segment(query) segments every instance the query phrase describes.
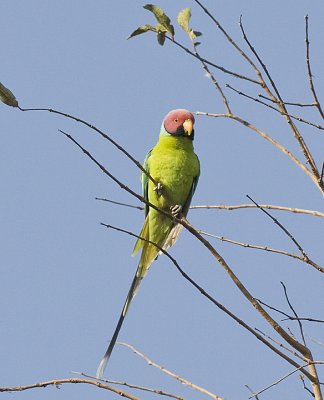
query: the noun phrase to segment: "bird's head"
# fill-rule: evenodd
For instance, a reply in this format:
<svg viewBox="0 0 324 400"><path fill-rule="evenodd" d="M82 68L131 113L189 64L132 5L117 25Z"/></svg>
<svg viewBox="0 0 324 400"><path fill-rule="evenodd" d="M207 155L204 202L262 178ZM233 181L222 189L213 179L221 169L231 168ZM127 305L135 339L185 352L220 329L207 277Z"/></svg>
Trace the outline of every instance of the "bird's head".
<svg viewBox="0 0 324 400"><path fill-rule="evenodd" d="M187 137L192 140L194 139L194 130L193 128L195 120L193 114L187 110L183 109L177 109L169 112L164 119L162 126L161 134L164 133L164 135L181 136Z"/></svg>

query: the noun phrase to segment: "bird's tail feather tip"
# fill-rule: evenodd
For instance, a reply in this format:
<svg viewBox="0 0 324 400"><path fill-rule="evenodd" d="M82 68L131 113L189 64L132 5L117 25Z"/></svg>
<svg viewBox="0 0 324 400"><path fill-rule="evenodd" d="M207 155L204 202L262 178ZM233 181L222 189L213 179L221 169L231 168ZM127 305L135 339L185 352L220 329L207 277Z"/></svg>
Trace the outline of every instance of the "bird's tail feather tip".
<svg viewBox="0 0 324 400"><path fill-rule="evenodd" d="M96 374L96 379L102 379L107 364L108 358L105 356L101 361L98 367Z"/></svg>

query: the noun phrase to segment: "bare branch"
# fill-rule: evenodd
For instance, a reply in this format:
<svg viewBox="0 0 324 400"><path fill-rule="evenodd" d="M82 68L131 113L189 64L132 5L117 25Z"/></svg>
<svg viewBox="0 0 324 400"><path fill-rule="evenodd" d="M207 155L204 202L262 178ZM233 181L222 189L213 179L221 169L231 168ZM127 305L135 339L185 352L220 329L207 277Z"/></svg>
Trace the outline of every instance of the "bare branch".
<svg viewBox="0 0 324 400"><path fill-rule="evenodd" d="M305 258L308 258L307 254L305 252L301 246L287 229L274 217L268 212L260 207L248 194L247 197L248 198L263 212L269 217L273 220L273 222L281 228L285 233L293 242Z"/></svg>
<svg viewBox="0 0 324 400"><path fill-rule="evenodd" d="M199 233L205 236L207 236L215 238L221 241L229 243L240 246L246 248L256 249L279 254L287 256L292 258L297 259L310 265L316 269L317 270L324 273L324 268L315 263L315 262L304 256L300 256L296 254L290 253L282 250L270 248L266 246L254 245L248 243L244 243L230 239L226 238L222 236L215 235L201 230L198 230Z"/></svg>
<svg viewBox="0 0 324 400"><path fill-rule="evenodd" d="M197 50L197 48L195 44L194 45L194 51L201 63L203 68L209 77L219 93L222 99L227 113L231 114L231 111L228 100L223 91L220 85L214 76L210 71L207 65L204 61L200 56Z"/></svg>
<svg viewBox="0 0 324 400"><path fill-rule="evenodd" d="M285 375L281 378L277 380L268 386L249 397L249 399L250 399L259 395L272 387L277 385L290 376L294 374L294 373L300 371L302 367L303 368L307 367L309 364L309 363L304 365L299 368L297 368Z"/></svg>
<svg viewBox="0 0 324 400"><path fill-rule="evenodd" d="M275 83L270 74L266 66L263 62L261 58L247 37L241 19L240 22L240 26L244 39L262 67L274 90L277 96L276 99L265 83L264 88L269 96L277 103L279 108L282 112L290 126L294 135L300 146L303 152L305 158L307 162L310 166L313 172L314 176L318 179L319 175L317 167L312 155L307 146L303 138L299 132L297 128L293 122L288 112L277 88ZM320 184L322 192L324 191L324 186Z"/></svg>
<svg viewBox="0 0 324 400"><path fill-rule="evenodd" d="M307 104L305 103L301 103L291 102L283 101L284 104L289 106L304 107L313 107L317 105L314 103ZM261 94L258 94L258 96L268 101L270 101L276 104L279 102L277 101L272 100L274 99L268 98L268 97Z"/></svg>
<svg viewBox="0 0 324 400"><path fill-rule="evenodd" d="M272 342L276 343L278 346L284 349L303 361L305 361L305 358L300 355L300 354L284 345L284 344L274 339L270 336L261 331L260 329L256 328L254 329ZM261 302L261 304L265 304L263 303Z"/></svg>
<svg viewBox="0 0 324 400"><path fill-rule="evenodd" d="M255 393L254 390L251 389L248 385L244 385L252 394ZM256 395L254 395L255 399L258 400L259 400L259 397Z"/></svg>
<svg viewBox="0 0 324 400"><path fill-rule="evenodd" d="M201 58L202 61L208 65L217 69L223 72L223 73L231 75L239 79L245 80L258 85L260 84L258 81L243 75L227 69L208 60L204 58ZM188 54L198 59L199 59L196 54L180 43L175 40L174 38L172 39L166 35L166 39L170 41L174 44L179 47L183 50Z"/></svg>
<svg viewBox="0 0 324 400"><path fill-rule="evenodd" d="M280 282L283 287L286 300L289 306L289 307L295 316L298 322L299 327L302 339L305 346L306 346L305 335L304 337L303 327L301 322L289 299L286 287L282 281Z"/></svg>
<svg viewBox="0 0 324 400"><path fill-rule="evenodd" d="M157 183L144 168L141 163L134 158L130 153L125 150L125 148L120 145L106 134L95 126L79 118L74 116L54 109L48 108L29 108L25 109L18 106L19 109L24 112L33 111L44 111L60 115L73 120L82 124L88 127L101 135L105 139L111 143L137 166L156 186Z"/></svg>
<svg viewBox="0 0 324 400"><path fill-rule="evenodd" d="M324 217L324 213L319 211L302 209L282 206L262 204L260 204L260 207L266 209L270 209L275 210L292 212L293 213L306 214L319 217ZM192 209L217 209L230 211L233 210L249 208L252 209L258 208L256 205L252 204L242 204L238 205L194 205L189 208Z"/></svg>
<svg viewBox="0 0 324 400"><path fill-rule="evenodd" d="M97 200L111 203L117 205L123 206L125 207L134 208L143 211L144 209L145 208L141 206L137 206L125 203L119 202L105 198L100 198L96 197L95 200Z"/></svg>
<svg viewBox="0 0 324 400"><path fill-rule="evenodd" d="M324 320L307 317L293 317L286 313L274 307L267 304L261 300L259 299L257 299L261 304L285 316L287 318L283 318L282 321L289 320L295 321L293 320L306 321L311 322L324 323Z"/></svg>
<svg viewBox="0 0 324 400"><path fill-rule="evenodd" d="M217 28L221 31L228 41L250 65L253 68L259 79L260 80L255 82L257 83L263 87L262 83L263 79L261 75L261 73L255 64L252 60L238 45L233 39L227 32L220 23L199 0L194 0L210 19L216 24Z"/></svg>
<svg viewBox="0 0 324 400"><path fill-rule="evenodd" d="M131 395L119 389L114 388L106 384L104 384L95 380L86 379L70 378L65 379L59 379L47 381L42 382L29 385L13 387L0 387L0 392L12 392L23 391L35 388L41 388L49 386L56 386L57 388L61 385L70 383L77 384L79 383L93 385L99 388L107 390L113 392L122 397L132 400L140 400L139 398Z"/></svg>
<svg viewBox="0 0 324 400"><path fill-rule="evenodd" d="M262 137L267 140L286 155L305 173L306 173L318 188L324 196L324 183L320 181L320 179L315 175L299 160L286 148L263 131L249 122L243 119L236 115L228 114L219 114L204 112L197 111L195 115L202 115L210 117L214 117L218 118L220 117L232 119L247 127L251 130L257 133Z"/></svg>
<svg viewBox="0 0 324 400"><path fill-rule="evenodd" d="M312 122L304 119L300 117L295 116L291 114L286 113L279 109L271 105L245 93L236 89L230 85L228 84L225 86L230 89L239 95L254 101L267 107L279 113L284 116L289 116L289 117L298 121L317 128L317 129L324 130L324 126L319 125Z"/></svg>
<svg viewBox="0 0 324 400"><path fill-rule="evenodd" d="M223 398L197 385L180 376L161 366L150 359L148 357L138 350L133 346L127 343L122 342L118 342L116 343L126 347L131 350L137 355L139 356L146 361L149 365L154 367L158 369L164 373L174 378L183 384L197 391L206 395L215 400L223 400Z"/></svg>
<svg viewBox="0 0 324 400"><path fill-rule="evenodd" d="M305 17L305 33L306 53L306 62L308 74L308 78L311 91L314 99L315 105L317 108L322 118L324 119L324 113L321 107L321 105L318 99L318 98L313 81L313 77L310 62L310 52L309 31L308 22L309 18L307 14Z"/></svg>
<svg viewBox="0 0 324 400"><path fill-rule="evenodd" d="M303 388L314 398L315 396L313 392L308 388L307 387L304 380L304 378L300 373L299 377L301 380L303 384Z"/></svg>
<svg viewBox="0 0 324 400"><path fill-rule="evenodd" d="M143 391L152 393L168 397L173 398L177 400L185 400L185 398L164 391L159 389L154 389L124 382L112 380L104 379L97 379L96 377L80 372L72 371L72 373L83 376L84 377L96 380L102 382L107 383L124 386L134 389L142 390Z"/></svg>

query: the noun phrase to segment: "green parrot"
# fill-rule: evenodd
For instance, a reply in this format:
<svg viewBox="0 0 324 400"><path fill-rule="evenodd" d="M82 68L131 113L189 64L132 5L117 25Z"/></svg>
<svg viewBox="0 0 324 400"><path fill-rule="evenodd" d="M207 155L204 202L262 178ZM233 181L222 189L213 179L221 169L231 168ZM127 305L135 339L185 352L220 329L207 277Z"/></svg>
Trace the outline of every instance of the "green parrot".
<svg viewBox="0 0 324 400"><path fill-rule="evenodd" d="M195 120L193 114L184 109L177 109L169 112L164 119L161 128L158 142L154 148L150 150L145 159L143 166L157 184L156 186L143 171L141 175L143 197L155 206L176 216L182 215L186 216L197 185L200 172L199 160L194 151L193 145L194 133L193 127ZM157 247L139 238L134 245L133 255L142 249L141 255L138 267L130 288L116 328L107 350L98 368L96 376L99 380L103 375L105 368L113 349L123 322L131 302L142 280L146 274L152 262L156 259L160 252ZM139 236L156 244L166 250L175 243L181 230L182 226L173 219L146 205L145 210L145 221Z"/></svg>

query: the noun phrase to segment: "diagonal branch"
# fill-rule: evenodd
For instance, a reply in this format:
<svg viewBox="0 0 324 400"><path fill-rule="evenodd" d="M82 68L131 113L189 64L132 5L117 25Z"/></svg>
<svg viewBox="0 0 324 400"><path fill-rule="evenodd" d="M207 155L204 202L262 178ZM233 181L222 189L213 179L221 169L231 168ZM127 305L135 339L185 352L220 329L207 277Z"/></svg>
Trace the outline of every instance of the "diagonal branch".
<svg viewBox="0 0 324 400"><path fill-rule="evenodd" d="M230 89L239 95L254 101L257 103L261 104L279 113L284 116L289 116L293 119L298 121L299 122L312 126L320 130L324 130L324 126L320 125L296 116L291 114L286 114L281 110L263 101L262 101L258 98L249 95L241 91L236 89L230 85L226 83L226 87Z"/></svg>
<svg viewBox="0 0 324 400"><path fill-rule="evenodd" d="M153 389L148 387L132 384L124 381L124 382L106 379L97 379L96 377L86 374L82 372L72 371L72 373L88 378L96 380L102 382L117 385L125 386L130 388L152 393L168 397L173 398L177 400L185 400L184 398L164 391L159 389Z"/></svg>
<svg viewBox="0 0 324 400"><path fill-rule="evenodd" d="M289 307L295 316L297 320L299 327L302 339L305 346L306 346L306 343L303 328L302 324L299 318L290 301L288 295L286 287L283 282L280 282L283 287L286 300L289 306Z"/></svg>
<svg viewBox="0 0 324 400"><path fill-rule="evenodd" d="M309 258L301 246L290 232L274 217L268 212L261 207L248 195L246 196L263 212L278 226L279 226L282 231L291 239L303 256L307 259Z"/></svg>
<svg viewBox="0 0 324 400"><path fill-rule="evenodd" d="M119 344L126 347L132 351L146 361L149 365L154 367L160 370L164 373L174 378L184 385L185 385L193 389L202 393L215 400L224 400L223 398L207 390L176 374L162 366L159 365L153 361L133 346L127 343L122 342L118 342L118 344Z"/></svg>
<svg viewBox="0 0 324 400"><path fill-rule="evenodd" d="M79 118L74 116L54 109L48 108L29 108L25 109L18 106L20 110L25 112L32 111L45 111L63 116L69 119L71 119L84 125L88 127L96 132L111 143L137 166L156 186L157 183L152 177L144 168L141 163L134 158L130 153L126 151L124 147L120 145L114 140L109 136L101 130L95 126Z"/></svg>
<svg viewBox="0 0 324 400"><path fill-rule="evenodd" d="M324 113L321 107L315 88L313 81L313 77L310 62L310 52L309 31L309 24L308 22L309 18L307 14L305 17L305 33L306 53L306 62L308 74L308 78L311 91L314 99L315 105L319 112L322 118L324 119Z"/></svg>
<svg viewBox="0 0 324 400"><path fill-rule="evenodd" d="M320 272L324 273L324 268L320 266L310 259L308 258L310 257L301 256L278 249L270 248L266 246L254 245L248 243L244 243L237 241L213 234L200 230L198 230L199 233L205 236L213 237L214 238L220 240L220 241L229 243L246 248L261 250L273 253L275 253L287 256L292 258L297 259L310 265Z"/></svg>
<svg viewBox="0 0 324 400"><path fill-rule="evenodd" d="M200 61L202 65L203 69L204 69L219 93L222 99L227 113L230 114L232 113L230 108L228 100L224 93L224 92L220 85L214 76L210 71L207 65L203 59L200 56L197 50L197 47L194 42L194 50L197 57Z"/></svg>
<svg viewBox="0 0 324 400"><path fill-rule="evenodd" d="M273 95L272 92L268 89L267 84L264 88L268 94L277 104L279 109L285 117L291 128L295 137L299 144L306 160L309 164L312 170L314 175L318 181L319 173L317 167L312 155L305 142L297 127L293 122L288 112L274 81L271 76L266 66L257 52L247 37L241 19L240 20L240 26L244 39L262 67L274 90L277 96L277 100ZM324 191L324 186L322 186L322 190Z"/></svg>
<svg viewBox="0 0 324 400"><path fill-rule="evenodd" d="M201 58L206 64L219 70L226 74L231 75L239 79L245 80L255 84L260 85L258 81L243 75L227 69L208 60L204 58ZM183 50L188 54L194 57L199 59L196 54L180 43L175 40L176 39L172 39L166 35L166 39L170 40L173 44L179 47Z"/></svg>
<svg viewBox="0 0 324 400"><path fill-rule="evenodd" d="M227 118L232 119L236 121L245 126L251 130L255 132L268 141L281 151L287 156L311 179L321 192L324 196L324 183L319 179L296 157L286 148L263 131L249 122L243 119L236 115L224 113L213 113L197 111L195 114L197 115L201 115L218 118Z"/></svg>
<svg viewBox="0 0 324 400"><path fill-rule="evenodd" d="M79 384L77 383L93 385L99 388L107 390L115 393L124 398L132 400L140 400L139 398L131 395L121 390L94 380L88 379L68 378L66 379L59 379L47 381L42 382L23 386L11 387L0 387L0 392L12 392L23 391L35 388L41 388L49 386L54 386L58 387L63 384L73 383L74 384Z"/></svg>

